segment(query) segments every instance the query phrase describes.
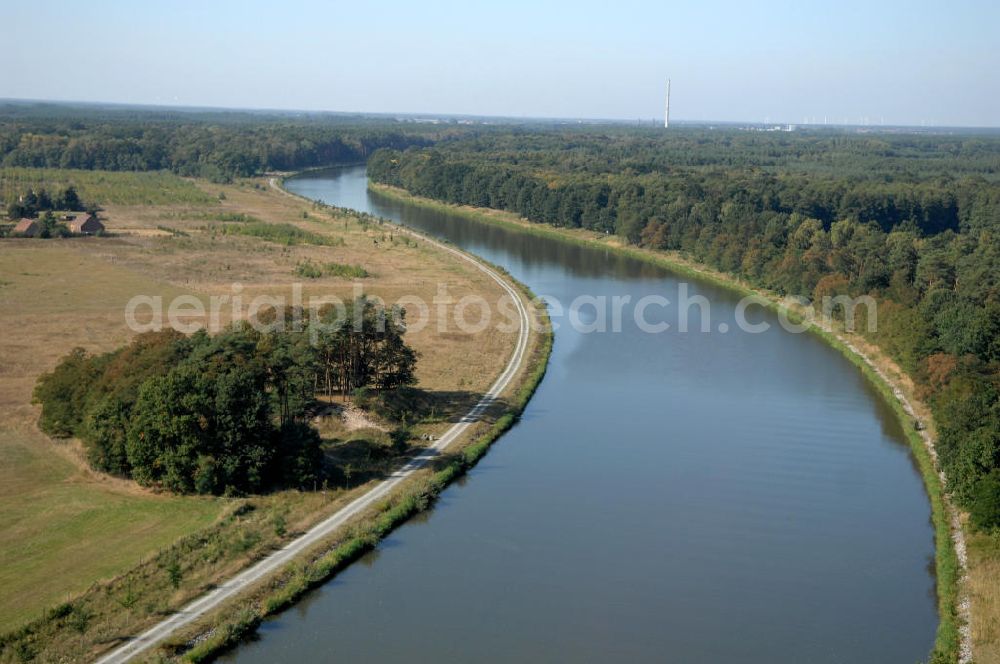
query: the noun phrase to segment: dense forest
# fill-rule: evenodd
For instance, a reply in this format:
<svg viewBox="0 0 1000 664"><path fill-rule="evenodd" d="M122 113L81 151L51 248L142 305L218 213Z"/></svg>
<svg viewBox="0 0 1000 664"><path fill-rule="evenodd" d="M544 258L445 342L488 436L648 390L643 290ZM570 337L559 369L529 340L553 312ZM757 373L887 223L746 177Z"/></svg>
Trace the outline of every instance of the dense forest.
<svg viewBox="0 0 1000 664"><path fill-rule="evenodd" d="M414 383L415 354L402 339L405 329L402 310L390 312L363 298L340 314L332 307L316 314L297 329L291 312L285 321L277 320L273 311L259 319L263 326L240 322L214 337L202 332L189 337L171 330L141 334L128 345L110 353L91 355L77 348L38 381L34 399L43 406L39 426L53 436L77 436L83 441L89 462L100 470L180 493L247 493L282 487L311 487L327 473L317 431L308 422L319 393L344 394L364 387L383 392Z"/></svg>
<svg viewBox="0 0 1000 664"><path fill-rule="evenodd" d="M536 222L617 234L629 243L658 250L673 250L782 294L804 295L815 301L824 295L874 295L879 302L877 330L869 335L916 379L922 395L932 405L939 432L938 450L953 493L980 528L1000 527L1000 139L986 135L854 135L841 132L769 133L683 129L667 133L636 129L490 132L405 150L381 149L368 161L371 179L438 200L510 211Z"/></svg>
<svg viewBox="0 0 1000 664"><path fill-rule="evenodd" d="M128 171L168 170L179 174L225 181L273 170L291 170L364 160L378 147L403 148L414 145L425 145L442 132L433 128L348 117L276 115L229 112L145 112L133 110L73 109L56 105L7 105L0 105L0 166L65 168Z"/></svg>

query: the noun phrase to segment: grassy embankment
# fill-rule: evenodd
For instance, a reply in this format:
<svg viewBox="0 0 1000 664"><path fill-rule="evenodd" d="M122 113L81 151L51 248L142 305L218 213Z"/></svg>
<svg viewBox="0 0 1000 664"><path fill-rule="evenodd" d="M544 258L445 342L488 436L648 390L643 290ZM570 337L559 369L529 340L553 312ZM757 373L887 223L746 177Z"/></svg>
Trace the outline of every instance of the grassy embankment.
<svg viewBox="0 0 1000 664"><path fill-rule="evenodd" d="M136 294L161 295L167 303L174 295L193 295L204 302L212 295L233 295L233 283L240 283L245 303L261 293L288 297L298 266L306 262L362 266L372 275L364 280L364 292L391 302L408 293L431 300L438 282L446 283L455 299L474 293L498 299L503 291L483 273L420 242L394 237L392 230L344 214L311 208L251 181L222 186L160 174L109 173L16 169L16 181L56 188L72 181L86 201L101 202L111 236L98 238L0 240L0 418L0 578L5 600L0 608L0 660L83 659L157 619L344 504L398 458L379 452L379 430L350 430L333 414L318 422L331 458L356 459L354 477L333 482L327 491L279 493L242 499L167 496L87 470L77 441L52 441L36 429L37 409L29 402L36 378L76 345L97 353L115 348L131 338L122 318L126 301ZM436 415L414 423L413 436L444 430L447 413L484 390L505 363L514 338L493 329L477 335L439 334L432 306L430 324L406 338L421 354L417 376ZM355 282L326 273L303 285L303 297L323 293L353 298ZM264 224L300 229L293 240L227 231L230 226ZM0 189L10 186L9 171L0 171Z"/></svg>
<svg viewBox="0 0 1000 664"><path fill-rule="evenodd" d="M953 541L952 517L954 510L943 489L942 481L932 455L916 426L916 418L933 433L933 424L928 407L916 398L912 382L899 366L872 344L835 326L828 330L814 324L810 329L855 364L891 407L900 423L919 466L930 502L935 533L935 571L940 619L934 648L948 659L956 658L959 649L961 621L958 608L962 571ZM694 277L745 295L756 295L764 299L773 310L784 310L792 322L802 322L803 310L783 306L777 294L756 288L741 280L690 260L675 252L660 252L624 245L619 238L580 229L567 229L531 222L509 212L455 205L415 196L402 189L371 182L370 188L380 194L401 201L507 227L540 236L555 238L585 246L619 252L641 260L660 265L676 273ZM966 535L969 541L969 584L973 601L973 642L978 661L1000 661L1000 632L1000 576L987 574L991 570L1000 570L1000 541L980 535ZM914 416L907 412L895 389L913 406ZM988 614L980 618L979 611Z"/></svg>

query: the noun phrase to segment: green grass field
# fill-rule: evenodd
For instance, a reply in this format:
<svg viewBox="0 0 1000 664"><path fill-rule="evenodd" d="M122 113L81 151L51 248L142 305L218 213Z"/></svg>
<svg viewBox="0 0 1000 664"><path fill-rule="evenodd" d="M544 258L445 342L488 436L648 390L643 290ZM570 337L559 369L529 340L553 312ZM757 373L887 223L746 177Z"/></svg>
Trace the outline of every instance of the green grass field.
<svg viewBox="0 0 1000 664"><path fill-rule="evenodd" d="M0 632L39 615L41 610L86 589L94 580L118 573L179 536L212 523L224 505L222 500L159 496L109 478L101 478L81 467L70 441L51 441L34 427L35 411L28 405L35 378L73 344L95 350L113 346L121 336L121 304L135 292L170 292L170 288L108 262L89 258L56 241L16 242L1 249L0 274L7 283L0 292L0 387L0 561L0 584L5 599L0 605Z"/></svg>
<svg viewBox="0 0 1000 664"><path fill-rule="evenodd" d="M79 468L71 461L49 451L48 442L32 431L2 429L0 447L4 467L0 472L0 560L0 585L4 590L4 602L0 603L0 631L41 615L40 607L50 607L86 589L94 579L110 577L182 536L212 523L224 503L218 499L140 495L114 486L79 480Z"/></svg>
<svg viewBox="0 0 1000 664"><path fill-rule="evenodd" d="M33 168L2 168L0 172L0 201L5 203L31 188L44 188L50 192L61 190L72 183L85 203L101 205L154 205L175 204L208 205L217 204L217 200L200 189L191 182L168 172L123 172Z"/></svg>

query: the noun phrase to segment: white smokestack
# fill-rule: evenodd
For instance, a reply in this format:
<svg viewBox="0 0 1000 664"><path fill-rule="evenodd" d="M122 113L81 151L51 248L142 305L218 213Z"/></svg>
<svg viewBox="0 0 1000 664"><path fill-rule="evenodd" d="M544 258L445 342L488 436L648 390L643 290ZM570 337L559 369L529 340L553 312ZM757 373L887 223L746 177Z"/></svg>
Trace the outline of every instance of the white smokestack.
<svg viewBox="0 0 1000 664"><path fill-rule="evenodd" d="M670 110L670 79L668 79L667 84L666 92L665 113L664 128L669 128Z"/></svg>

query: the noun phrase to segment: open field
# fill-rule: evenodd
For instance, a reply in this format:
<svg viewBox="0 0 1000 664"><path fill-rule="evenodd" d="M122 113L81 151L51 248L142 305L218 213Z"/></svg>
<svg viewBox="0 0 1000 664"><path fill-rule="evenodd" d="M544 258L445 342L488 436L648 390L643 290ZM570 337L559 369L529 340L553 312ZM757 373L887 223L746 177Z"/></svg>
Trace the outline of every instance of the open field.
<svg viewBox="0 0 1000 664"><path fill-rule="evenodd" d="M0 606L0 626L5 628L38 615L41 609L88 587L92 581L118 572L181 535L211 523L223 505L219 499L162 497L137 488L130 483L103 478L88 471L70 442L53 442L35 428L36 411L29 403L35 379L72 346L108 350L126 339L120 319L121 302L135 292L152 289L168 293L173 290L133 272L126 271L57 242L8 243L2 248L0 271L6 284L0 291L0 325L4 342L0 346L0 497L0 578L5 600Z"/></svg>
<svg viewBox="0 0 1000 664"><path fill-rule="evenodd" d="M972 615L970 624L973 641L973 650L976 662L1000 662L1000 535L976 533L968 535L968 553L969 565L967 585L968 594L971 602Z"/></svg>
<svg viewBox="0 0 1000 664"><path fill-rule="evenodd" d="M6 201L30 188L46 188L50 193L73 185L84 202L105 205L169 205L186 204L212 207L217 198L202 190L191 181L167 172L133 172L95 171L68 169L22 168L7 167L0 169L0 200Z"/></svg>
<svg viewBox="0 0 1000 664"><path fill-rule="evenodd" d="M148 610L158 610L185 600L291 533L304 528L354 493L354 485L311 494L287 492L250 500L254 517L233 517L233 510L247 508L241 499L160 496L125 481L102 477L86 469L75 442L50 440L33 425L38 413L29 398L36 378L76 345L91 351L108 351L130 338L122 316L126 302L135 295L193 295L203 301L214 295L232 295L237 282L246 303L258 294L289 297L292 282L303 282L303 296L331 294L350 299L359 283L365 293L393 301L406 294L431 300L442 283L455 300L475 292L494 302L502 295L499 287L469 265L385 228L315 209L251 181L223 186L152 174L173 182L165 189L147 174L87 174L87 181L71 174L85 200L101 203L111 237L64 240L0 240L0 406L0 528L0 554L5 601L0 609L0 632L10 629L103 579L121 574L143 561L135 578L163 572L151 559L176 539L212 525L224 541L237 531L254 541L237 541L209 564L187 570L183 582ZM407 335L407 340L420 354L417 385L443 404L461 403L486 389L506 361L515 336L490 329L472 336L438 328L432 306L427 327ZM290 225L324 240L283 243L274 239L226 232L225 226L249 222ZM372 276L356 280L335 276L302 279L295 268L304 262L359 266ZM354 436L329 422L331 454ZM416 432L433 432L449 425L445 416L418 426ZM153 205L122 204L171 197L174 191L178 199ZM278 514L287 528L272 525ZM116 634L121 622L106 627ZM223 307L222 323L231 316Z"/></svg>

